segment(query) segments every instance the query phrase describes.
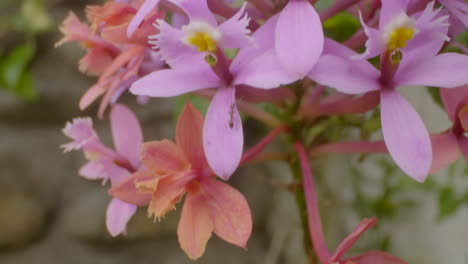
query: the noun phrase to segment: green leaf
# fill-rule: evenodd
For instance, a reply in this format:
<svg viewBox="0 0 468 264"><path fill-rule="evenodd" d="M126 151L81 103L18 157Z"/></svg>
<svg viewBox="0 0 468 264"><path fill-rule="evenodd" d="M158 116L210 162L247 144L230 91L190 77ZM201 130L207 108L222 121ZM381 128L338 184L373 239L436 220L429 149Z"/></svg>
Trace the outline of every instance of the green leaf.
<svg viewBox="0 0 468 264"><path fill-rule="evenodd" d="M456 198L453 189L449 187L445 187L440 190L439 195L439 217L438 215L439 220L442 220L456 212L456 211L460 206L463 203L458 199Z"/></svg>
<svg viewBox="0 0 468 264"><path fill-rule="evenodd" d="M440 94L440 89L435 87L428 87L429 94L430 94L434 102L439 105L439 106L443 108L443 105L442 100Z"/></svg>
<svg viewBox="0 0 468 264"><path fill-rule="evenodd" d="M0 65L0 84L9 90L13 90L17 87L21 77L25 71L27 66L30 62L34 56L35 50L34 44L30 42L27 42L14 48L3 60Z"/></svg>
<svg viewBox="0 0 468 264"><path fill-rule="evenodd" d="M360 27L360 23L358 19L354 16L347 12L343 12L327 20L323 23L323 27L327 36L340 42L341 42L351 37Z"/></svg>
<svg viewBox="0 0 468 264"><path fill-rule="evenodd" d="M27 101L35 101L38 97L38 93L35 87L34 82L32 75L29 71L25 71L21 76L17 84L17 85L13 91L18 97Z"/></svg>

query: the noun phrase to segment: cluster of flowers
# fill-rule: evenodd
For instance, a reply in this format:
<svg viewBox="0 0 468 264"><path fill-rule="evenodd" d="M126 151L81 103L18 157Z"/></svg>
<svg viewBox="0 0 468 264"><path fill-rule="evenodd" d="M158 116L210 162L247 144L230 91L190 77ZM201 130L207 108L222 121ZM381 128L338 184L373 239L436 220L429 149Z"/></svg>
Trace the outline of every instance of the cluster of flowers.
<svg viewBox="0 0 468 264"><path fill-rule="evenodd" d="M101 6L87 6L86 13L89 24L83 24L72 12L64 21L61 30L65 36L58 44L78 41L87 51L79 63L81 72L99 76L97 83L87 90L78 104L83 110L102 95L98 116L103 117L107 107L111 105L110 118L115 150L103 145L94 131L91 118L78 118L67 124L63 132L74 141L62 146L67 151L83 149L89 162L80 169L80 175L88 179L111 181L110 195L114 197L107 210L107 228L113 236L125 233L127 223L139 206L147 206L149 215L160 219L186 196L177 233L182 248L191 259L201 257L212 232L228 242L245 248L252 229L250 209L242 194L225 183L240 165L257 158L265 147L281 133L289 134L301 166L312 241L320 263L406 263L384 252L370 252L348 259L342 257L363 232L374 225L376 219L365 219L333 254L327 250L321 227L309 158L327 153L388 152L397 165L409 176L422 183L429 174L457 160L461 152L468 159L468 141L464 135L468 128L468 63L467 49L453 39L468 27L468 3L463 0L416 1L410 0L342 0L319 13L311 5L316 1L300 0L279 1L249 0L242 3L226 0L110 0ZM145 104L149 97L170 97L191 93L211 99L206 116L187 103L177 122L175 143L166 139L143 143L142 130L136 117L127 107L116 103L127 90L137 96L140 103ZM365 113L379 105L384 141L334 142L323 144L307 144L299 131L313 125L314 121L328 116ZM443 103L453 124L452 128L438 134L430 135L419 115L397 90L403 86L439 86ZM340 43L324 36L322 21L346 10L358 16L363 27L344 43ZM244 135L239 111L273 127L272 131L253 148L243 153ZM280 119L252 105L259 102L268 102L283 108L293 105L289 118ZM448 44L458 47L461 52L442 52ZM379 57L380 67L376 67L368 59ZM363 46L365 50L361 55L352 49Z"/></svg>

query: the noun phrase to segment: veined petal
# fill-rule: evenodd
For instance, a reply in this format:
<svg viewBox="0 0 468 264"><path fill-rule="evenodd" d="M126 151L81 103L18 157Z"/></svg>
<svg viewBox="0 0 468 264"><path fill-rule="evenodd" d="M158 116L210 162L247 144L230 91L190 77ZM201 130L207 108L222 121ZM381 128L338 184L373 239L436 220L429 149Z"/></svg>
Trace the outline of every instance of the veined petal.
<svg viewBox="0 0 468 264"><path fill-rule="evenodd" d="M394 79L396 86L407 85L420 85L453 88L459 86L468 84L468 76L467 72L468 66L468 56L456 53L444 53L424 60L420 60L417 64L413 64L409 67L405 67L405 71L398 71Z"/></svg>
<svg viewBox="0 0 468 264"><path fill-rule="evenodd" d="M210 24L211 26L215 27L217 26L217 22L215 17L208 7L207 0L168 0L181 8L186 14L189 18L190 22L197 21L203 21Z"/></svg>
<svg viewBox="0 0 468 264"><path fill-rule="evenodd" d="M445 133L441 134L432 135L431 139L433 151L433 159L431 168L430 173L434 173L444 168L458 160L460 156L460 150L459 145L457 139L453 134L449 133Z"/></svg>
<svg viewBox="0 0 468 264"><path fill-rule="evenodd" d="M342 263L346 263L367 264L406 264L408 263L396 257L385 252L379 251L370 251L362 255L342 260Z"/></svg>
<svg viewBox="0 0 468 264"><path fill-rule="evenodd" d="M134 83L130 89L131 92L136 95L143 95L155 97L172 97L202 89L209 88L213 88L221 86L222 84L221 80L209 69L203 68L204 69L197 68L190 70L179 70L171 69L156 71L140 79Z"/></svg>
<svg viewBox="0 0 468 264"><path fill-rule="evenodd" d="M155 173L161 173L176 172L188 169L190 165L187 160L181 148L173 142L169 140L162 140L160 141L153 141L144 143L142 148L141 157L141 161L145 166L147 168Z"/></svg>
<svg viewBox="0 0 468 264"><path fill-rule="evenodd" d="M291 83L297 80L297 77L291 74L287 73L281 65L273 49L272 49L251 60L248 64L244 64L242 68L235 75L233 84L238 85L243 84L255 87L257 88L268 89L274 88Z"/></svg>
<svg viewBox="0 0 468 264"><path fill-rule="evenodd" d="M150 14L153 9L157 6L160 0L146 0L143 4L138 10L136 14L133 18L129 24L127 31L127 36L130 38L135 31L148 14Z"/></svg>
<svg viewBox="0 0 468 264"><path fill-rule="evenodd" d="M138 120L134 113L129 109L125 106L120 104L116 104L112 107L111 114L111 126L113 139L115 147L118 153L127 158L134 168L138 168L140 156L141 147L143 143L143 133Z"/></svg>
<svg viewBox="0 0 468 264"><path fill-rule="evenodd" d="M336 250L331 259L331 262L339 261L344 254L351 248L365 231L373 227L377 221L376 218L368 218L370 219L365 219L361 221L361 222L355 229L351 234L342 241Z"/></svg>
<svg viewBox="0 0 468 264"><path fill-rule="evenodd" d="M379 73L370 63L364 60L353 60L332 55L323 55L308 76L319 84L335 88L339 91L350 94L358 94L381 89L380 88L380 84L378 83Z"/></svg>
<svg viewBox="0 0 468 264"><path fill-rule="evenodd" d="M308 1L296 0L290 0L279 16L275 33L275 47L279 60L286 71L293 75L298 79L303 78L308 74L317 61L322 52L324 41L323 31L319 15Z"/></svg>
<svg viewBox="0 0 468 264"><path fill-rule="evenodd" d="M202 133L203 129L203 122L204 122L202 114L193 106L189 103L187 103L184 108L178 119L176 129L176 142L178 146L182 149L193 168L197 168L201 169L206 167L207 163L204 152L203 145Z"/></svg>
<svg viewBox="0 0 468 264"><path fill-rule="evenodd" d="M123 202L116 198L113 198L107 208L106 215L106 225L107 229L114 238L120 234L126 234L126 227L131 218L137 210L137 206Z"/></svg>
<svg viewBox="0 0 468 264"><path fill-rule="evenodd" d="M203 139L204 149L209 165L216 175L227 181L237 168L241 159L243 147L243 135L242 122L236 106L235 95L235 87L220 88L211 102L206 115L205 123L203 129Z"/></svg>
<svg viewBox="0 0 468 264"><path fill-rule="evenodd" d="M250 22L250 18L245 10L247 3L244 3L238 12L234 16L227 20L218 27L218 29L221 33L222 37L219 45L223 48L240 48L251 45L255 45L252 37L248 35L250 32L248 26Z"/></svg>
<svg viewBox="0 0 468 264"><path fill-rule="evenodd" d="M190 194L186 197L179 222L177 231L179 243L184 252L193 260L195 260L202 256L205 250L207 242L211 236L214 227L205 198L199 193L195 194Z"/></svg>
<svg viewBox="0 0 468 264"><path fill-rule="evenodd" d="M211 179L201 183L200 185L202 193L206 200L207 200L211 216L214 223L214 232L222 239L229 243L245 248L252 231L252 219L250 210L247 202L243 195L239 191L224 183L216 180Z"/></svg>
<svg viewBox="0 0 468 264"><path fill-rule="evenodd" d="M400 168L407 174L419 182L423 182L429 173L432 161L432 149L429 135L422 120L414 109L397 91L393 90L385 90L381 91L381 115L383 135L385 140L386 145L392 157Z"/></svg>
<svg viewBox="0 0 468 264"><path fill-rule="evenodd" d="M124 202L140 206L144 206L149 204L152 198L151 194L139 192L136 186L137 183L151 180L155 178L155 177L151 171L138 171L126 178L122 181L114 186L109 190L109 194L114 197Z"/></svg>

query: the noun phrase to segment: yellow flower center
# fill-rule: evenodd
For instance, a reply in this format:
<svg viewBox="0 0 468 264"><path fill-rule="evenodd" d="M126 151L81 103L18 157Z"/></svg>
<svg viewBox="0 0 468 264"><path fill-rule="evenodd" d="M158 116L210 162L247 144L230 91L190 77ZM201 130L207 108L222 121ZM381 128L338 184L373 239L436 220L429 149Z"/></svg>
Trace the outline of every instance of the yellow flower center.
<svg viewBox="0 0 468 264"><path fill-rule="evenodd" d="M217 28L215 28L209 24L202 21L195 21L191 23L182 27L182 31L184 32L184 36L182 40L185 44L196 47L198 52L215 53L218 48L218 43L221 38L221 34Z"/></svg>
<svg viewBox="0 0 468 264"><path fill-rule="evenodd" d="M212 37L209 33L203 32L196 32L196 33L188 37L187 38L187 42L191 45L197 47L198 52L216 52L217 48L217 43Z"/></svg>
<svg viewBox="0 0 468 264"><path fill-rule="evenodd" d="M394 30L390 33L390 37L387 43L387 49L391 51L392 51L406 47L406 43L413 38L415 33L415 29L411 27L409 27L403 26L405 27L401 27Z"/></svg>

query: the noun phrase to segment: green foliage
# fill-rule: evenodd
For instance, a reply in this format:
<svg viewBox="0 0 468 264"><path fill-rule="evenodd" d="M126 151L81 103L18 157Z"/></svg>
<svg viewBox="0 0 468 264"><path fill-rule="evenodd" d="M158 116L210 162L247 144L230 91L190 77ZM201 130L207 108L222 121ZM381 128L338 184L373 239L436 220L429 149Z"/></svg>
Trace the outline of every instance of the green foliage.
<svg viewBox="0 0 468 264"><path fill-rule="evenodd" d="M440 89L435 87L428 87L428 91L432 98L434 102L438 105L443 108L443 105L442 100L440 94Z"/></svg>
<svg viewBox="0 0 468 264"><path fill-rule="evenodd" d="M31 42L27 42L16 47L8 54L4 57L0 57L0 87L14 94L20 98L26 100L31 101L37 98L37 92L35 88L31 73L29 72L27 68L35 53L35 45Z"/></svg>
<svg viewBox="0 0 468 264"><path fill-rule="evenodd" d="M352 36L360 27L360 23L358 19L354 16L347 12L343 12L327 20L323 23L323 27L326 35L331 38L340 42L346 40Z"/></svg>

